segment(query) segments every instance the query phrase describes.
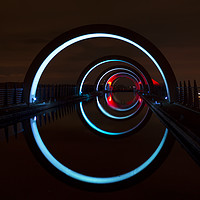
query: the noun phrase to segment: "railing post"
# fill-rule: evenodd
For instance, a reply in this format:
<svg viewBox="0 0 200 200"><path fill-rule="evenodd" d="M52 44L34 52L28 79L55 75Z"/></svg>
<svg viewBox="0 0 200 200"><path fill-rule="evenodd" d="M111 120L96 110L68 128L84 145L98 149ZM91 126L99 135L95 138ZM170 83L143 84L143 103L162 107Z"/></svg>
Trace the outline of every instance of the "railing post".
<svg viewBox="0 0 200 200"><path fill-rule="evenodd" d="M21 99L21 103L24 103L24 84L22 84Z"/></svg>
<svg viewBox="0 0 200 200"><path fill-rule="evenodd" d="M64 96L66 99L66 83L64 86Z"/></svg>
<svg viewBox="0 0 200 200"><path fill-rule="evenodd" d="M180 98L179 87L176 88L176 94L177 92L176 96L177 98L176 97L176 102L180 103L178 102L180 102Z"/></svg>
<svg viewBox="0 0 200 200"><path fill-rule="evenodd" d="M4 96L4 106L7 106L8 104L8 83L5 83L5 87L4 91L5 89Z"/></svg>
<svg viewBox="0 0 200 200"><path fill-rule="evenodd" d="M59 99L60 89L58 88L60 88L58 83L57 88L57 99Z"/></svg>
<svg viewBox="0 0 200 200"><path fill-rule="evenodd" d="M47 88L47 99L49 102L50 98L50 85L48 83Z"/></svg>
<svg viewBox="0 0 200 200"><path fill-rule="evenodd" d="M54 89L54 85L51 85L51 101L54 101L55 97Z"/></svg>
<svg viewBox="0 0 200 200"><path fill-rule="evenodd" d="M69 85L67 83L67 98L69 95Z"/></svg>
<svg viewBox="0 0 200 200"><path fill-rule="evenodd" d="M44 83L43 88L43 101L46 101L46 85Z"/></svg>
<svg viewBox="0 0 200 200"><path fill-rule="evenodd" d="M62 101L63 99L63 95L64 97L63 90L64 88L62 84L61 86L61 96L60 94Z"/></svg>
<svg viewBox="0 0 200 200"><path fill-rule="evenodd" d="M184 105L188 104L187 103L187 87L185 81L184 82Z"/></svg>
<svg viewBox="0 0 200 200"><path fill-rule="evenodd" d="M199 103L198 94L198 90L196 82L196 80L194 80L194 108L198 108L199 110Z"/></svg>
<svg viewBox="0 0 200 200"><path fill-rule="evenodd" d="M57 102L58 93L57 95L58 91L58 87L56 83L55 88L55 95L54 95Z"/></svg>
<svg viewBox="0 0 200 200"><path fill-rule="evenodd" d="M183 103L183 93L182 84L180 80L180 84L179 95L179 102L182 103Z"/></svg>
<svg viewBox="0 0 200 200"><path fill-rule="evenodd" d="M188 105L191 106L193 105L193 103L192 90L191 85L189 79L188 81Z"/></svg>
<svg viewBox="0 0 200 200"><path fill-rule="evenodd" d="M16 104L17 102L16 98L17 94L16 89L16 83L14 83L14 86L13 91L14 89L13 94L13 104Z"/></svg>

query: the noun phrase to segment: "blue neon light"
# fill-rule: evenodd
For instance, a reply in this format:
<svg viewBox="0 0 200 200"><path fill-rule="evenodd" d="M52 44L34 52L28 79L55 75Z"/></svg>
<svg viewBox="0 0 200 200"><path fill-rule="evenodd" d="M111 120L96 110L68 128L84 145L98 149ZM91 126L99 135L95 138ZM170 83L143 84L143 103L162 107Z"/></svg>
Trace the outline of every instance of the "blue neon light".
<svg viewBox="0 0 200 200"><path fill-rule="evenodd" d="M36 120L32 119L30 119L30 123L34 138L39 149L46 159L57 169L66 175L72 178L83 182L95 184L109 184L119 182L127 179L130 178L139 173L152 163L152 162L157 156L162 148L167 137L168 131L166 128L163 138L157 148L151 156L142 164L133 170L129 172L117 176L109 177L94 177L85 175L74 171L70 169L58 161L49 151L43 142L39 133L37 126Z"/></svg>
<svg viewBox="0 0 200 200"><path fill-rule="evenodd" d="M92 34L87 34L79 36L68 41L64 43L51 52L43 62L36 73L32 83L29 99L29 102L32 103L32 99L34 99L35 98L37 86L41 76L44 70L51 60L60 52L64 49L80 41L81 41L92 38L111 38L123 41L128 43L138 48L139 49L149 57L156 66L160 72L163 79L164 80L169 100L170 102L170 95L168 85L164 74L161 68L157 62L153 57L151 54L138 44L131 40L121 36L113 34L103 33L90 33ZM89 72L94 69L94 67L87 72L91 73Z"/></svg>
<svg viewBox="0 0 200 200"><path fill-rule="evenodd" d="M138 111L141 106L141 104L139 107L136 111L128 115L119 117L117 116L112 115L105 110L102 106L99 101L99 99L100 98L96 97L98 109L99 108L103 114L110 118L121 120L122 119L126 119L134 115ZM134 106L140 102L138 101L132 106L131 107L131 108L136 107Z"/></svg>

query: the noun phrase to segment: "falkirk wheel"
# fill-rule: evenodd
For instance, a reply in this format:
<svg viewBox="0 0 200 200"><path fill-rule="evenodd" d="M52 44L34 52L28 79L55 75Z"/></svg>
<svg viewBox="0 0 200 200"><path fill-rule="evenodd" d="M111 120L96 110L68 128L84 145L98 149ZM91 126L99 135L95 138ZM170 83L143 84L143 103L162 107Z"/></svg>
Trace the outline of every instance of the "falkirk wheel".
<svg viewBox="0 0 200 200"><path fill-rule="evenodd" d="M137 33L122 27L111 25L87 25L67 31L53 40L43 48L33 61L26 74L24 81L24 87L25 101L29 106L35 101L38 84L45 69L54 58L58 54L63 50L73 45L85 40L101 38L108 38L120 41L128 44L137 49L142 53L147 56L160 73L164 83L168 102L174 102L176 99L176 93L177 81L170 65L160 50L144 37ZM84 188L103 189L121 188L125 185L136 182L139 180L144 179L145 175L154 170L158 164L158 159L162 160L167 154L169 147L171 147L173 142L171 137L166 129L158 146L149 158L139 166L125 173L109 177L95 177L86 175L75 171L69 168L57 160L46 147L39 133L36 121L36 117L30 119L25 128L29 133L29 138L36 153L39 158L50 170L54 175L67 182L76 186L79 185ZM77 81L78 95L83 95L85 81L92 71L102 67L106 63L118 62L117 64L101 72L95 82L95 89L97 93L102 85L104 90L114 87L119 78L124 78L130 80L135 86L137 90L146 90L149 94L153 89L153 85L151 77L145 68L135 60L121 55L108 55L92 61L81 73ZM97 96L96 100L97 106L101 113L110 118L117 120L123 120L137 115L141 110L144 103L139 96L129 102L129 106L125 105L119 105L118 98L105 93L105 100L109 108L107 109L103 107ZM95 125L87 115L82 102L80 102L79 109L79 114L81 119L86 126L99 134L106 135L111 137L127 135L132 133L141 127L151 117L151 110L147 109L141 121L137 124L127 130L116 132L109 131ZM110 109L123 114L118 116L108 111Z"/></svg>

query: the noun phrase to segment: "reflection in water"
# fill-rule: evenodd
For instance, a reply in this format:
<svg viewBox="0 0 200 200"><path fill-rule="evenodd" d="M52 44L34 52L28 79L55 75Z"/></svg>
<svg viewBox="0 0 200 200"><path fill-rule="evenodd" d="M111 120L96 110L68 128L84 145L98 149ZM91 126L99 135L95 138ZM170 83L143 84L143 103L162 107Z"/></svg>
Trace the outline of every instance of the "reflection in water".
<svg viewBox="0 0 200 200"><path fill-rule="evenodd" d="M88 102L81 102L72 106L63 106L58 108L34 117L24 123L25 135L28 143L34 154L41 164L56 177L70 184L80 187L92 189L109 189L111 190L124 187L132 183L136 183L149 175L161 164L168 154L172 146L173 142L172 138L168 134L168 130L161 130L165 132L159 135L157 140L154 135L150 142L156 143L151 145L150 144L147 139L152 137L146 134L146 130L143 129L150 119L151 113L149 109L138 97L134 96L130 105L131 109L127 109L127 104L124 111L113 110L113 108L110 109L116 113L120 112L122 115L127 112L136 114L131 117L119 121L104 115L97 102L103 102L103 106L105 105L109 107L109 104L106 104L109 96L105 94L105 96L96 98L92 101ZM129 162L127 169L123 168L123 170L116 170L112 167L113 171L117 171L112 175L112 169L109 175L96 175L90 175L90 173L81 172L84 165L79 165L79 169L73 169L73 162L80 162L80 160L76 161L70 161L70 154L73 148L75 152L78 150L73 147L70 151L67 146L71 145L74 146L68 141L71 137L75 137L77 134L82 138L86 137L90 140L94 140L94 143L87 143L88 147L84 147L84 151L88 149L91 144L96 145L97 150L93 149L92 151L109 152L117 141L122 140L121 144L125 145L124 141L129 142L132 151L125 152L133 156L128 156ZM51 134L42 133L42 126L52 122L62 120L62 118L69 120L65 122L65 126L70 127L66 133L72 133L68 135L60 135L58 127L54 134L57 139L60 137L66 139L65 143L68 144L63 146L62 155L64 152L68 155L63 161L63 157L56 153L56 139L53 145L49 145L47 135L51 138ZM81 126L77 119L74 124L70 124L70 120L73 123L70 118L65 118L66 114L77 110L78 117L87 129L82 129L82 135L79 128L79 133L76 132L76 127ZM103 141L103 145L98 151L98 140ZM148 145L137 146L138 142L137 141L144 143L148 142ZM107 164L106 163L107 158L105 154L101 163ZM132 150L136 147L142 151L142 153ZM145 147L148 149L150 147L149 152L143 153ZM109 135L109 138L101 139L104 135ZM80 148L84 142L83 138L79 144ZM98 158L92 158L93 162L98 162ZM128 136L124 139L121 137L115 137L119 135L122 136ZM93 138L92 133L99 133ZM94 164L91 162L87 167ZM122 110L124 106L119 105ZM109 112L109 108L105 108L108 112ZM75 140L79 141L78 136ZM118 145L115 150L120 147ZM90 150L89 154L93 154ZM114 158L119 154L115 154ZM119 165L123 165L124 161ZM115 101L116 97L112 99ZM118 99L118 105L120 100Z"/></svg>
<svg viewBox="0 0 200 200"><path fill-rule="evenodd" d="M76 111L77 109L77 103L72 103L68 104L64 104L59 106L55 108L50 109L44 112L37 115L36 118L38 121L40 127L46 125L48 124L46 123L51 123L62 118L68 114L70 114Z"/></svg>
<svg viewBox="0 0 200 200"><path fill-rule="evenodd" d="M105 96L106 101L109 107L115 109L113 110L121 111L125 111L129 110L133 108L139 103L141 103L141 100L138 94L130 92L125 92L121 93L106 93ZM119 96L119 94L123 94L123 96ZM123 98L124 97L126 98Z"/></svg>
<svg viewBox="0 0 200 200"><path fill-rule="evenodd" d="M19 136L16 136L24 131L23 126L21 122L18 123L16 123L13 125L7 126L3 128L0 129L0 139L2 142L5 138L8 143L9 141L9 137L13 136L14 135L16 139Z"/></svg>
<svg viewBox="0 0 200 200"><path fill-rule="evenodd" d="M56 120L58 120L65 116L65 115L70 114L76 111L77 109L77 102L73 103L70 103L61 105L50 109L39 112L36 117L37 117L38 121L40 127L48 124L49 123L53 122ZM4 128L0 128L0 140L2 141L6 139L7 142L9 142L9 137L13 136L14 134L15 138L19 137L17 135L21 133L23 133L24 129L23 127L24 121L22 121L3 127Z"/></svg>
<svg viewBox="0 0 200 200"><path fill-rule="evenodd" d="M105 118L103 118L104 122L97 125L95 122L91 122L97 118L98 119L101 117L96 114L96 117L91 119L88 117L90 113L87 112L87 109L85 109L83 104L81 101L80 105L80 109L81 117L83 117L83 121L84 121L92 128L99 133L105 134L108 135L114 135L116 136L125 134L130 132L134 130L139 127L142 123L144 123L146 118L148 119L150 118L146 116L148 116L152 113L151 112L148 107L143 114L142 119L138 118L139 120L134 124L132 121L131 126L132 127L128 127L128 124L125 125L125 121L121 121L121 129L123 130L120 130L120 126L119 128L117 125L117 131L113 130L113 128L116 128L116 126L110 126L108 127L112 129L111 130L106 130L105 124L107 119ZM98 96L96 99L98 108L101 110L104 115L110 118L115 119L127 119L131 117L132 116L136 117L139 113L140 112L143 104L143 102L137 101L139 102L134 105L138 104L135 106L135 110L133 109L130 110L131 112L132 113L124 116L118 116L118 117L109 113L105 111L99 102L100 102ZM115 120L114 123L116 123Z"/></svg>

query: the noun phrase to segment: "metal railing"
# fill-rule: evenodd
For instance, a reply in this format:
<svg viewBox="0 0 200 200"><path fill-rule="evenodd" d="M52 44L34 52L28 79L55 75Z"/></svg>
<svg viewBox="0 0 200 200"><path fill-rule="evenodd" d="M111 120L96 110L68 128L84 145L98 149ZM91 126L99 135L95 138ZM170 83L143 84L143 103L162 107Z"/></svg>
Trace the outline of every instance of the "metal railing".
<svg viewBox="0 0 200 200"><path fill-rule="evenodd" d="M55 101L72 96L76 96L77 94L77 89L76 85L69 84L49 85L40 84L37 89L36 96L36 102L38 103L46 101ZM17 105L22 104L24 104L24 92L23 83L0 83L0 108Z"/></svg>
<svg viewBox="0 0 200 200"><path fill-rule="evenodd" d="M78 94L77 87L76 85L68 84L60 84L52 85L39 84L36 94L36 103L38 103L46 101L55 101L72 96L77 96ZM24 94L23 83L0 83L0 108L10 106L21 104L24 104ZM189 80L186 85L185 81L179 83L179 87L177 87L177 99L176 103L177 103L196 109L200 109L200 87L197 87L196 81L193 82L192 86ZM154 90L155 95L160 97L164 99L166 95L166 91L164 86L162 86L156 87L155 85ZM90 90L94 90L92 86L85 86L85 91L90 92Z"/></svg>
<svg viewBox="0 0 200 200"><path fill-rule="evenodd" d="M58 84L60 85L43 85L43 84L38 86L36 94L36 102L51 101L56 101L62 99L64 99L68 97L77 96L77 86L75 85L63 84L65 85Z"/></svg>
<svg viewBox="0 0 200 200"><path fill-rule="evenodd" d="M187 85L185 81L184 80L183 85L181 81L180 80L179 87L177 87L177 103L196 109L200 110L200 87L198 87L195 80L194 81L192 86L189 80L187 83Z"/></svg>
<svg viewBox="0 0 200 200"><path fill-rule="evenodd" d="M0 107L6 107L10 105L14 105L24 103L24 98L23 87L23 83L0 83Z"/></svg>

